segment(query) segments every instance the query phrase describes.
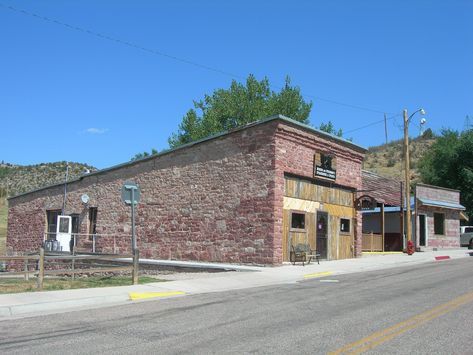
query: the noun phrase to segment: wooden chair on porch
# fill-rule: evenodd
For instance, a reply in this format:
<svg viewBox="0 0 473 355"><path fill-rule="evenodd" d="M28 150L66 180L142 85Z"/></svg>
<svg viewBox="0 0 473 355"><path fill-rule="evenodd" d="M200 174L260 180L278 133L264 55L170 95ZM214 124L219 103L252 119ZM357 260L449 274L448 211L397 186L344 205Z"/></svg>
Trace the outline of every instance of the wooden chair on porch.
<svg viewBox="0 0 473 355"><path fill-rule="evenodd" d="M316 250L312 250L306 236L305 241L297 243L293 243L292 236L290 239L290 261L294 266L297 262L301 262L304 267L306 263L309 264L314 259L320 264L319 260L320 254Z"/></svg>

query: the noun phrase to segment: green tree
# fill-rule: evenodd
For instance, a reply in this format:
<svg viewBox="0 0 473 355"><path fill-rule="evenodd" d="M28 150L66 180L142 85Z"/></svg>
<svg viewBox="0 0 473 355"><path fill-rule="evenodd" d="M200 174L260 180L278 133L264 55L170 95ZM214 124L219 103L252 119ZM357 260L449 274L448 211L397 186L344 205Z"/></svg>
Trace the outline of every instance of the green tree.
<svg viewBox="0 0 473 355"><path fill-rule="evenodd" d="M249 75L245 84L233 80L229 89L216 89L212 95L205 95L201 101L194 101L194 108L190 109L183 118L176 133L172 134L168 141L171 148L204 138L210 135L227 130L276 114L281 114L308 125L308 119L312 106L312 102L306 102L303 98L298 87L291 86L290 78L286 77L284 87L278 92L271 90L268 78L258 81L253 75Z"/></svg>
<svg viewBox="0 0 473 355"><path fill-rule="evenodd" d="M435 135L431 128L429 128L422 134L422 138L427 139L431 139L435 137Z"/></svg>
<svg viewBox="0 0 473 355"><path fill-rule="evenodd" d="M319 129L325 132L335 135L339 137L343 137L343 130L341 129L335 129L335 128L331 121L328 121L328 123L322 123L320 124Z"/></svg>
<svg viewBox="0 0 473 355"><path fill-rule="evenodd" d="M151 152L143 151L145 152L135 154L135 156L130 159L130 161L134 161L139 160L146 157L153 155L158 154L158 151L156 149L152 148Z"/></svg>
<svg viewBox="0 0 473 355"><path fill-rule="evenodd" d="M469 218L473 218L473 131L471 130L460 133L449 129L443 129L436 142L432 145L430 149L419 162L419 170L424 183L461 190L461 203L466 207Z"/></svg>

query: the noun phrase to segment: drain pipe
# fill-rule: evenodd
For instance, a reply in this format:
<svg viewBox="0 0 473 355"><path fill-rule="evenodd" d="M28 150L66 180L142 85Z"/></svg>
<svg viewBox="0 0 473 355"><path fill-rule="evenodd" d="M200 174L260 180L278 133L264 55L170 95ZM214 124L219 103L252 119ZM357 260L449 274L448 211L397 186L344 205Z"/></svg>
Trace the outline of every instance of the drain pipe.
<svg viewBox="0 0 473 355"><path fill-rule="evenodd" d="M65 215L66 204L67 190L67 186L68 176L69 166L67 162L66 163L66 170L65 177L64 188L64 192L63 203L61 215Z"/></svg>

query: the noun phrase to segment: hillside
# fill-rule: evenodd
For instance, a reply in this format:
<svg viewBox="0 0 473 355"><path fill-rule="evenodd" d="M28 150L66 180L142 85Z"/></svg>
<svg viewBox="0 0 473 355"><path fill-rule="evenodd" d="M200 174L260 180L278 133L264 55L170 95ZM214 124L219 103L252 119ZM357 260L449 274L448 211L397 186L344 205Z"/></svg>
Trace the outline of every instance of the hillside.
<svg viewBox="0 0 473 355"><path fill-rule="evenodd" d="M47 163L23 166L4 163L0 163L0 190L6 190L9 196L11 196L52 184L63 182L65 178L66 166L66 161L61 162ZM98 169L85 164L69 162L69 179L73 179L79 177L87 171L94 171Z"/></svg>
<svg viewBox="0 0 473 355"><path fill-rule="evenodd" d="M10 164L2 162L0 165L0 255L4 254L5 250L6 231L8 206L7 208L6 195L11 196L36 189L41 187L63 182L65 178L66 166L66 162L45 163L41 164L24 166ZM87 171L96 171L97 169L86 164L76 163L69 162L69 179L73 179L82 175Z"/></svg>
<svg viewBox="0 0 473 355"><path fill-rule="evenodd" d="M404 180L404 163L403 140L397 140L384 145L372 147L368 148L363 167L366 170L371 171L384 176L394 178L400 180ZM428 138L418 137L410 141L410 160L411 178L414 183L420 181L420 176L417 169L418 163L424 154L435 141L435 138Z"/></svg>

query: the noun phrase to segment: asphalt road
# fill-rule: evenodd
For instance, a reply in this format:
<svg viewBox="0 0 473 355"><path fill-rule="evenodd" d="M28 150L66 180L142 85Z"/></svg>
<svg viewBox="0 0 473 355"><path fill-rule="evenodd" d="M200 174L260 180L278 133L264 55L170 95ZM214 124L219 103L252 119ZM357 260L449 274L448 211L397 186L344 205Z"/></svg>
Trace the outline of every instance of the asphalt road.
<svg viewBox="0 0 473 355"><path fill-rule="evenodd" d="M124 306L5 321L0 324L0 354L60 354L71 353L80 354L103 353L124 354L137 353L163 354L174 353L196 354L249 353L319 353L420 354L473 354L473 258L424 264L413 267L312 279L298 283L228 292L189 296L138 303Z"/></svg>

